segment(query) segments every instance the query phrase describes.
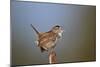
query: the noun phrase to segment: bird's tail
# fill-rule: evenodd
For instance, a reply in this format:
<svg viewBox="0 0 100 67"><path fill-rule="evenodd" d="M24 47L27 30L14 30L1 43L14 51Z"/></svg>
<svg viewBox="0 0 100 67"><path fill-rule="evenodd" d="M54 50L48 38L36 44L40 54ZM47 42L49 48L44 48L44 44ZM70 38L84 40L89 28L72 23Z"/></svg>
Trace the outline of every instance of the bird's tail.
<svg viewBox="0 0 100 67"><path fill-rule="evenodd" d="M33 28L37 35L38 34L39 36L39 33L35 27L31 24L32 29Z"/></svg>

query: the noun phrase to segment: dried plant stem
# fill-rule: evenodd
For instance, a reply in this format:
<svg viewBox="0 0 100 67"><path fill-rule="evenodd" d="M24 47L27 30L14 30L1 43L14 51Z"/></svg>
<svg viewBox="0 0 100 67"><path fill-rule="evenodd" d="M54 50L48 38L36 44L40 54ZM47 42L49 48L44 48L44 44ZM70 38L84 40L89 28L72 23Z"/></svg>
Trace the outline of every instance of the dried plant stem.
<svg viewBox="0 0 100 67"><path fill-rule="evenodd" d="M56 62L56 54L54 50L51 50L49 54L49 63L51 64L55 64Z"/></svg>

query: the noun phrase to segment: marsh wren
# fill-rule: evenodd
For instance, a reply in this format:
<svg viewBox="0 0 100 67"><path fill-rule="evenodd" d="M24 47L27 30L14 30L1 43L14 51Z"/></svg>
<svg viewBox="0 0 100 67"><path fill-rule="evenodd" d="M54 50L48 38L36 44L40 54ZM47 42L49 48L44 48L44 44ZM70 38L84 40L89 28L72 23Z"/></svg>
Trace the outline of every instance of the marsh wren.
<svg viewBox="0 0 100 67"><path fill-rule="evenodd" d="M38 46L39 48L40 46L41 52L48 51L49 49L53 49L56 45L57 40L62 37L63 30L61 26L57 25L53 27L52 28L51 30L47 32L43 32L42 34L42 32L38 32L36 28L31 24L31 26L34 30L36 33L38 37L38 40L36 42Z"/></svg>

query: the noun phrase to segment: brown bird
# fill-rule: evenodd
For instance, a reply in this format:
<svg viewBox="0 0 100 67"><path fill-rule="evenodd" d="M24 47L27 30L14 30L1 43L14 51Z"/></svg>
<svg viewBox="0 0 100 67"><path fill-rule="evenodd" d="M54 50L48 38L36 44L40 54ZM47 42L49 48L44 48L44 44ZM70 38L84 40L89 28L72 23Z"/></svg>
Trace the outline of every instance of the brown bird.
<svg viewBox="0 0 100 67"><path fill-rule="evenodd" d="M38 46L39 48L40 46L41 52L48 51L50 49L54 49L54 48L56 45L57 40L62 36L63 30L61 27L62 26L57 25L53 27L50 31L41 33L42 32L38 32L36 28L31 24L31 26L35 31L38 36L38 40L36 42Z"/></svg>

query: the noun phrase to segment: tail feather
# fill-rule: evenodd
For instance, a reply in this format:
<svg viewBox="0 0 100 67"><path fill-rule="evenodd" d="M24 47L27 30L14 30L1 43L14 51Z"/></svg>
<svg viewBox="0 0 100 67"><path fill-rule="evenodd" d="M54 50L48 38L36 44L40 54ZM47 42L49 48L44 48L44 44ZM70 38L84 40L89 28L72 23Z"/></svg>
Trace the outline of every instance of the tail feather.
<svg viewBox="0 0 100 67"><path fill-rule="evenodd" d="M38 35L39 33L35 27L31 24L31 26Z"/></svg>

